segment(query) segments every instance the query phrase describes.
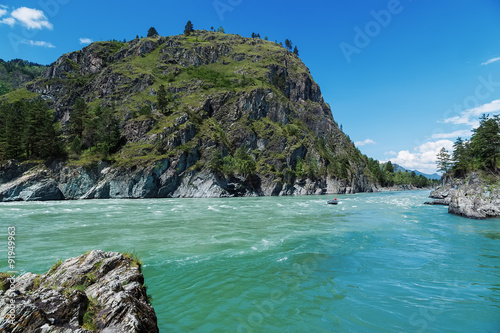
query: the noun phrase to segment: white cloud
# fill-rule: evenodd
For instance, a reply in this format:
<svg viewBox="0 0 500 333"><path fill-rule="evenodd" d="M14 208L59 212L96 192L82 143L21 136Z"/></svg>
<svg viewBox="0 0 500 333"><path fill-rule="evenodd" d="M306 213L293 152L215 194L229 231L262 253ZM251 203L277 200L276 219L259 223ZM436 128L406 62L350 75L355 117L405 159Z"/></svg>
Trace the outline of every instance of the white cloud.
<svg viewBox="0 0 500 333"><path fill-rule="evenodd" d="M362 146L370 144L375 144L375 142L374 141L370 139L367 139L363 141L359 141L355 142L355 145L358 146Z"/></svg>
<svg viewBox="0 0 500 333"><path fill-rule="evenodd" d="M11 17L7 17L9 18L5 18L1 20L0 19L0 24L6 24L12 27L15 23L15 19Z"/></svg>
<svg viewBox="0 0 500 333"><path fill-rule="evenodd" d="M52 30L53 26L48 20L46 16L44 15L43 11L35 9L25 7L21 7L14 10L11 14L12 17L18 21L28 29L41 29L46 28Z"/></svg>
<svg viewBox="0 0 500 333"><path fill-rule="evenodd" d="M483 114L496 114L500 113L500 98L489 103L484 104L477 107L465 110L458 116L448 118L443 121L444 123L461 124L469 125L473 128L479 127L479 120L470 118L477 118Z"/></svg>
<svg viewBox="0 0 500 333"><path fill-rule="evenodd" d="M445 139L449 138L454 139L458 137L469 137L471 134L471 130L456 130L456 131L449 133L436 133L432 135L432 139Z"/></svg>
<svg viewBox="0 0 500 333"><path fill-rule="evenodd" d="M415 152L411 152L407 150L399 151L396 157L390 158L391 162L399 165L407 169L413 170L417 170L422 172L431 174L436 172L436 156L441 148L445 147L450 153L453 149L453 142L449 140L438 140L440 141L428 142L414 148Z"/></svg>
<svg viewBox="0 0 500 333"><path fill-rule="evenodd" d="M31 46L44 47L50 48L54 48L55 46L49 42L43 41L24 40L22 40L21 43L26 44Z"/></svg>
<svg viewBox="0 0 500 333"><path fill-rule="evenodd" d="M463 125L468 125L473 127L478 124L478 121L476 120L472 120L470 119L470 115L462 114L462 115L449 118L446 119L442 122L447 123L451 123L456 125L465 124Z"/></svg>
<svg viewBox="0 0 500 333"><path fill-rule="evenodd" d="M80 44L89 44L93 42L94 41L89 38L79 38Z"/></svg>
<svg viewBox="0 0 500 333"><path fill-rule="evenodd" d="M390 152L386 152L383 154L388 155L396 155L398 154L394 151L388 151Z"/></svg>
<svg viewBox="0 0 500 333"><path fill-rule="evenodd" d="M486 113L496 113L500 112L500 99L493 101L489 103L484 104L475 108L469 109L464 111L464 112L473 116L479 116Z"/></svg>
<svg viewBox="0 0 500 333"><path fill-rule="evenodd" d="M2 7L0 7L0 17L4 16L7 12L7 10Z"/></svg>
<svg viewBox="0 0 500 333"><path fill-rule="evenodd" d="M495 57L497 58L492 58L488 60L487 61L482 63L481 65L487 65L495 62L500 61L500 57Z"/></svg>

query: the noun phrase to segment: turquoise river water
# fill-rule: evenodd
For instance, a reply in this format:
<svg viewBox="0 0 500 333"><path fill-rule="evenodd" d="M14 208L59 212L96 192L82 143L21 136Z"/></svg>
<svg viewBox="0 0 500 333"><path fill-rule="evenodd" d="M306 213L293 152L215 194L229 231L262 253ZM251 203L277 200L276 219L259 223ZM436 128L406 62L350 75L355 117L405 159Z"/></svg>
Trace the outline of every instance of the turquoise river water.
<svg viewBox="0 0 500 333"><path fill-rule="evenodd" d="M0 271L7 271L7 227L16 226L17 269L39 273L46 272L56 260L77 256L91 249L110 251L136 251L144 262L143 270L158 318L160 332L500 332L500 219L472 220L448 214L446 207L423 205L429 191L339 195L339 206L326 205L327 196L268 197L219 199L163 199L0 203L0 245L4 254L0 261Z"/></svg>

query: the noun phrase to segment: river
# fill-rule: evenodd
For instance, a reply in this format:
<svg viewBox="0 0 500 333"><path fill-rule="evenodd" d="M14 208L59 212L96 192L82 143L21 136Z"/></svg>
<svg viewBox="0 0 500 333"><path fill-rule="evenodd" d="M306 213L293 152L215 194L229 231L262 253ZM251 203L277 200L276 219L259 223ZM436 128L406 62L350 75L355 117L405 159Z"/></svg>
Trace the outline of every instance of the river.
<svg viewBox="0 0 500 333"><path fill-rule="evenodd" d="M134 251L144 260L143 271L158 319L160 332L500 332L500 219L472 220L448 214L446 207L423 205L429 191L413 191L347 195L338 195L339 205L326 205L331 196L265 197L217 199L167 199L18 202L0 204L0 246L7 250L7 226L16 226L17 270L45 273L57 259L67 259L93 249L109 251ZM8 271L6 257L0 260L0 271Z"/></svg>

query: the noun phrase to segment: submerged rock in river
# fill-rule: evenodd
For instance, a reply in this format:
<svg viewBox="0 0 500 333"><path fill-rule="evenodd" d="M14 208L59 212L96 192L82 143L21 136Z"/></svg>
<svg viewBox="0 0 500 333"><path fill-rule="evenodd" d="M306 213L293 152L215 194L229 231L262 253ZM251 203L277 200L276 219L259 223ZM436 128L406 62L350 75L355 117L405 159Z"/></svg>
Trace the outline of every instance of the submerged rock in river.
<svg viewBox="0 0 500 333"><path fill-rule="evenodd" d="M14 286L6 275L0 274L0 286L4 286L0 292L0 331L5 332L102 332L159 332L155 311L149 302L144 285L144 278L141 272L141 263L126 254L95 250L86 254L57 263L46 273L42 275L27 273L15 278ZM8 315L14 307L15 311L14 319L10 320Z"/></svg>

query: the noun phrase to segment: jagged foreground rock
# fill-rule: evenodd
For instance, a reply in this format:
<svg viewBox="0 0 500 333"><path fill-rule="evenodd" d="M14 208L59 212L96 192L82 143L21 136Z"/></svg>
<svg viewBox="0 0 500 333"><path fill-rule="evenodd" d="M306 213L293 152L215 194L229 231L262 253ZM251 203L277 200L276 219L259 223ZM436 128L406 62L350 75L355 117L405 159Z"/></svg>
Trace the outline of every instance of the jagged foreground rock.
<svg viewBox="0 0 500 333"><path fill-rule="evenodd" d="M96 331L114 333L136 332L151 333L158 332L156 313L148 301L139 262L121 253L96 250L55 265L49 272L40 276L28 272L16 278L16 290L12 291L6 277L1 281L4 287L0 294L0 332L29 332L80 333ZM8 322L7 315L10 309L9 304L13 298L16 308L14 325Z"/></svg>
<svg viewBox="0 0 500 333"><path fill-rule="evenodd" d="M478 173L473 173L464 179L455 179L431 192L430 198L436 199L431 202L425 202L429 204L448 205L448 212L454 214L470 218L481 219L495 217L500 217L500 186L497 184L489 184L482 179Z"/></svg>
<svg viewBox="0 0 500 333"><path fill-rule="evenodd" d="M78 51L63 55L49 67L44 76L26 86L30 94L44 98L53 108L57 119L63 126L67 140L71 139L67 131L76 98L81 97L91 106L113 107L119 120L124 144L112 157L112 162L87 161L83 160L70 163L54 163L22 172L13 172L7 168L24 168L17 164L0 167L0 201L96 198L191 197L208 197L372 192L374 186L364 157L334 121L330 107L323 99L320 88L314 81L308 69L297 56L273 42L205 31L197 31L190 36L176 36L135 39L127 43L115 42L96 42ZM253 173L229 173L211 165L214 155L233 156L240 146L257 165ZM156 100L160 84L165 86L169 101L165 110L160 110ZM144 109L147 115L139 115Z"/></svg>

